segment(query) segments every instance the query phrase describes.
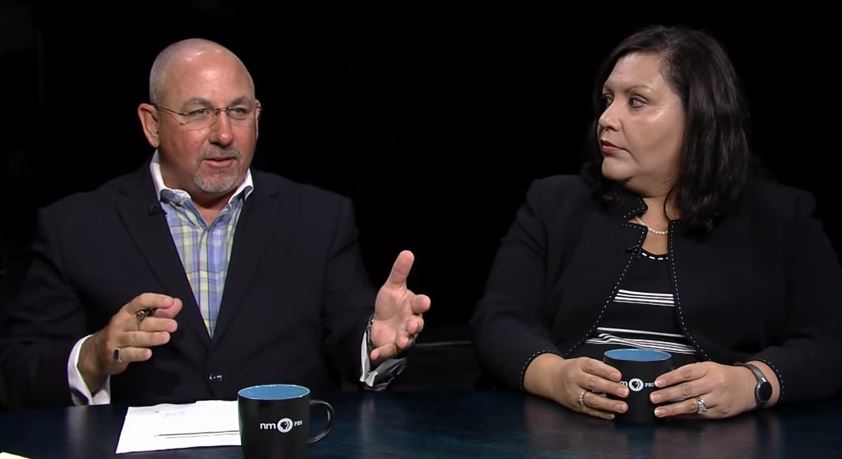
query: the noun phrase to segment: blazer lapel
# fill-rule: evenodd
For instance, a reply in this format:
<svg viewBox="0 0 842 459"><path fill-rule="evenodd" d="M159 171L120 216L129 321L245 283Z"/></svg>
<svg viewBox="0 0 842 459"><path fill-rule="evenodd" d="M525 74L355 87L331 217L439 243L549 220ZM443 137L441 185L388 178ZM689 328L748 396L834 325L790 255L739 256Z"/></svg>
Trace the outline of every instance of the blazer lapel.
<svg viewBox="0 0 842 459"><path fill-rule="evenodd" d="M214 334L214 343L219 341L242 306L242 302L249 287L250 282L259 266L266 248L275 236L277 214L281 211L283 201L280 190L266 188L270 184L259 182L259 175L253 173L255 188L252 195L246 200L237 225L216 327Z"/></svg>
<svg viewBox="0 0 842 459"><path fill-rule="evenodd" d="M145 167L138 172L136 186L121 189L116 202L116 210L120 215L131 237L146 260L150 269L165 288L165 293L181 299L183 303L183 307L177 318L180 325L184 325L198 335L205 346L210 346L209 336L167 224L165 214L154 192L154 187L149 169Z"/></svg>

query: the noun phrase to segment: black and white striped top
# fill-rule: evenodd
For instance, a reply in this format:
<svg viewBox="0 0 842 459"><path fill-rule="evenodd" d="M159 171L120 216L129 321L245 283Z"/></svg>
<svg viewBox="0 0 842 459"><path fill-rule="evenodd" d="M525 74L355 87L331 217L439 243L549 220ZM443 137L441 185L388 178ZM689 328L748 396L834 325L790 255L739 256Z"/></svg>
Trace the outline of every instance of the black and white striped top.
<svg viewBox="0 0 842 459"><path fill-rule="evenodd" d="M642 250L634 261L593 335L574 351L573 357L586 356L601 360L604 351L619 348L644 348L666 351L673 355L673 367L677 368L682 365L700 360L695 349L688 342L679 326L674 304L674 295L670 281L669 262L667 255L654 255Z"/></svg>

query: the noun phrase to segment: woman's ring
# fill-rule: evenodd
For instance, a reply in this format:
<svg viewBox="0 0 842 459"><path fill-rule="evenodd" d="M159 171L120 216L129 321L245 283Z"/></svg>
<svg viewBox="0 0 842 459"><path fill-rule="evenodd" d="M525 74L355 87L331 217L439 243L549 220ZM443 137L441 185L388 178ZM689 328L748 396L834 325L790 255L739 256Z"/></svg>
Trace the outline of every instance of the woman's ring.
<svg viewBox="0 0 842 459"><path fill-rule="evenodd" d="M699 398L696 399L697 405L697 414L702 415L708 412L709 410L706 406L706 405L703 399Z"/></svg>
<svg viewBox="0 0 842 459"><path fill-rule="evenodd" d="M579 395L577 399L579 406L584 408L586 406L584 396L590 391L586 390L583 390Z"/></svg>

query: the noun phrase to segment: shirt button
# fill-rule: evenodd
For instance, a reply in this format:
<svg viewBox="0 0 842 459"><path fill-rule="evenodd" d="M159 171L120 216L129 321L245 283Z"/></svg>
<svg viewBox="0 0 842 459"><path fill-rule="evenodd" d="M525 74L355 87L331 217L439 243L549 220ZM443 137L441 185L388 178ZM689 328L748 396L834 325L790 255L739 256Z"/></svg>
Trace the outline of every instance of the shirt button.
<svg viewBox="0 0 842 459"><path fill-rule="evenodd" d="M217 382L217 383L222 381L223 377L221 373L210 373L208 376L208 380L211 382Z"/></svg>

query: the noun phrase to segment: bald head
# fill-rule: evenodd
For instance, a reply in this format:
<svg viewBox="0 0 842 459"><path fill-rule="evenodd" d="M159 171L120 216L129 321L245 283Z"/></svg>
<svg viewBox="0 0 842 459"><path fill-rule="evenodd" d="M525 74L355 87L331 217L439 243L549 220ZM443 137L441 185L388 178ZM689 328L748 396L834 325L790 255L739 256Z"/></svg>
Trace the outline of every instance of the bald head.
<svg viewBox="0 0 842 459"><path fill-rule="evenodd" d="M253 93L254 85L252 77L243 63L232 51L217 43L206 39L192 38L173 43L159 53L154 62L150 73L149 84L149 92L150 102L154 104L162 104L170 71L174 68L174 64L212 54L228 57L240 65L248 78Z"/></svg>

